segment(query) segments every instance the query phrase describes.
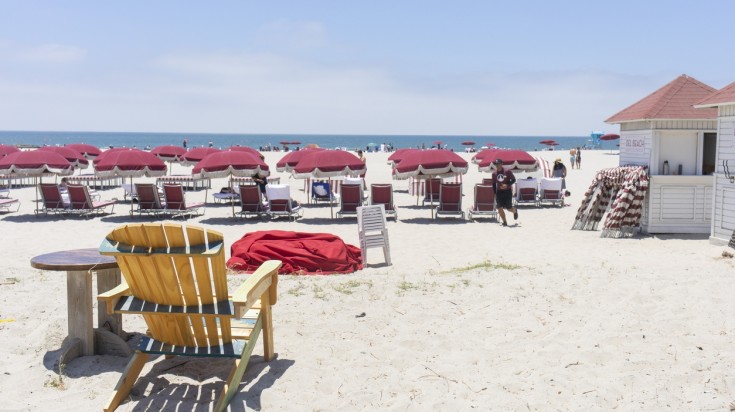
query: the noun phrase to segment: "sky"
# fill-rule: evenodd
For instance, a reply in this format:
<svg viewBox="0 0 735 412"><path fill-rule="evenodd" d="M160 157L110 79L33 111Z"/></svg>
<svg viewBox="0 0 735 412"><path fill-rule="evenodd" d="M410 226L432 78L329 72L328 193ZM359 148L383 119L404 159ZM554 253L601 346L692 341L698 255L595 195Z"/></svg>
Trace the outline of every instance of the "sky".
<svg viewBox="0 0 735 412"><path fill-rule="evenodd" d="M594 130L614 133L619 127L603 121L684 73L718 89L735 81L732 32L735 2L728 0L695 1L661 0L575 1L454 1L413 0L333 1L166 0L148 1L0 0L0 130L207 133L500 135L585 136Z"/></svg>

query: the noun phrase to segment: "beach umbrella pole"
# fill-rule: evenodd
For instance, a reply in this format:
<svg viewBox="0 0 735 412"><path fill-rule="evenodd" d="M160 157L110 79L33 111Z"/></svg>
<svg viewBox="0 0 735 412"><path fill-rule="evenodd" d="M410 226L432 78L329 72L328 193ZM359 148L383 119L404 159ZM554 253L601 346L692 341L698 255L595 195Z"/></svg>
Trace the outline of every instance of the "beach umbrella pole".
<svg viewBox="0 0 735 412"><path fill-rule="evenodd" d="M429 189L428 187L430 198L431 218L434 219L433 197L433 195L431 181L431 175L427 181L426 182L428 183Z"/></svg>
<svg viewBox="0 0 735 412"><path fill-rule="evenodd" d="M233 178L231 174L230 176L230 193L231 195L234 194ZM230 199L232 207L232 212L234 218L235 216L235 209L234 204L235 206L235 200L234 196Z"/></svg>
<svg viewBox="0 0 735 412"><path fill-rule="evenodd" d="M131 206L130 215L132 216L134 215L133 202L134 198L133 195L133 191L134 189L132 181L132 175L130 178L130 191L131 195L130 202Z"/></svg>
<svg viewBox="0 0 735 412"><path fill-rule="evenodd" d="M35 196L36 198L36 216L38 216L39 212L38 206L39 200L38 198L39 194L38 195L40 188L39 183L39 179L40 178L36 177L33 179L35 180L36 192Z"/></svg>
<svg viewBox="0 0 735 412"><path fill-rule="evenodd" d="M327 195L329 195L330 203L330 213L331 219L334 219L333 210L333 203L334 201L333 196L334 190L333 192L333 187L331 179L328 181L330 182L329 187L330 193Z"/></svg>

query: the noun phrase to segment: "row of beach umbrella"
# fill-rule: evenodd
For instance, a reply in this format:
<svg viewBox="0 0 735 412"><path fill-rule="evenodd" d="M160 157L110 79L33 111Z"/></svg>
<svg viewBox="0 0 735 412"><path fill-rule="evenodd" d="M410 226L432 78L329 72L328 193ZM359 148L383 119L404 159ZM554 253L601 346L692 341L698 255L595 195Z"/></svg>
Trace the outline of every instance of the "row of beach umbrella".
<svg viewBox="0 0 735 412"><path fill-rule="evenodd" d="M0 146L0 153L10 152L0 160L0 175L7 175L40 177L47 174L71 175L75 168L84 167L88 164L87 158L92 158L95 172L100 177L127 177L144 177L165 176L167 168L163 161L177 161L193 166L192 175L207 178L268 176L271 172L256 149L237 146L224 150L209 148L197 148L187 151L177 146L162 146L149 152L136 149L119 148L99 152L90 147L84 148L84 153L73 154L61 149L69 147L48 147L32 151L18 152ZM363 175L366 171L366 165L359 158L350 152L315 148L301 150L287 153L277 164L277 170L289 172L296 178L326 178ZM462 175L468 171L469 163L450 150L399 149L389 157L395 179L424 179ZM502 158L505 166L515 171L534 171L538 169L538 162L526 152L518 150L486 149L476 154L472 161L478 165L480 171L493 172L495 159Z"/></svg>

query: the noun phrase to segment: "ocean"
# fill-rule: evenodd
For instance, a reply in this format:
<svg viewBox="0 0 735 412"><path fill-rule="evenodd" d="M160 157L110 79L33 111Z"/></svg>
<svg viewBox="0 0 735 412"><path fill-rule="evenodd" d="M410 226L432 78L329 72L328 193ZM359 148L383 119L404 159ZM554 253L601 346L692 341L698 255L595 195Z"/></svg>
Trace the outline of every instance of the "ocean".
<svg viewBox="0 0 735 412"><path fill-rule="evenodd" d="M189 148L207 146L211 142L213 146L222 149L235 145L248 146L259 149L269 146L280 146L280 141L296 141L301 143L290 147L314 144L326 148L366 149L368 147L378 147L382 144L389 144L396 148L434 147L439 142L447 148L457 151L464 151L468 146L462 145L463 142L473 141L477 150L489 143L501 148L528 150L540 150L547 148L540 141L550 139L559 143L555 150L567 149L571 147L592 147L591 136L440 136L418 135L328 135L306 134L299 135L261 134L226 134L180 133L112 132L71 132L49 131L0 131L0 144L36 146L82 143L90 144L101 148L118 147L136 147L142 149L151 148L161 145L182 145L187 138ZM605 149L616 149L617 141L603 142L596 148Z"/></svg>

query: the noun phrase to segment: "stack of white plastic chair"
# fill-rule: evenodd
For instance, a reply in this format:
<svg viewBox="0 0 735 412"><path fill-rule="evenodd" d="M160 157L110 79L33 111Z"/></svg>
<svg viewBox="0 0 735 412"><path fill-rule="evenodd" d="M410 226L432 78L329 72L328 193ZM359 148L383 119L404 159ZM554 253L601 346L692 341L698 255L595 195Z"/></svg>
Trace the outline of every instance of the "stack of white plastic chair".
<svg viewBox="0 0 735 412"><path fill-rule="evenodd" d="M380 205L364 206L357 208L358 226L360 244L362 255L362 263L366 266L367 256L367 249L381 247L383 251L386 264L391 265L390 250L388 232L386 226L386 221L384 207L381 203Z"/></svg>

